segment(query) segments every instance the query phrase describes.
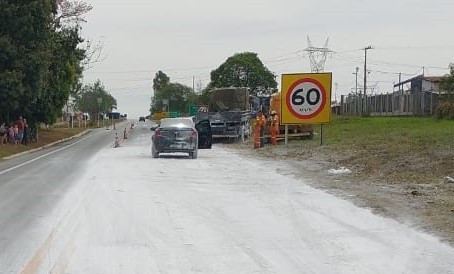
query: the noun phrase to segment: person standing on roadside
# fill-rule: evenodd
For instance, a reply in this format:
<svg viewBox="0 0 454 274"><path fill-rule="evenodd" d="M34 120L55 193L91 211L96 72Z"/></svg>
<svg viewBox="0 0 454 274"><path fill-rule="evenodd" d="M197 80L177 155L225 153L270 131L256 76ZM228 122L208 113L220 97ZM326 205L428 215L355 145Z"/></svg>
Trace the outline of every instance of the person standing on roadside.
<svg viewBox="0 0 454 274"><path fill-rule="evenodd" d="M24 124L22 116L19 116L19 119L15 122L15 126L17 126L17 135L16 139L18 142L18 144L21 144L22 142L24 131Z"/></svg>
<svg viewBox="0 0 454 274"><path fill-rule="evenodd" d="M24 117L23 119L23 124L24 126L23 131L23 135L22 142L21 142L23 145L27 145L28 144L29 128L27 122L27 121Z"/></svg>
<svg viewBox="0 0 454 274"><path fill-rule="evenodd" d="M254 148L256 149L260 148L260 140L261 122L261 112L257 113L257 114L253 124L253 138Z"/></svg>
<svg viewBox="0 0 454 274"><path fill-rule="evenodd" d="M264 128L266 123L266 119L262 112L260 111L259 111L256 116L256 117L255 121L254 119L253 130L254 148L258 148L263 147L264 132Z"/></svg>
<svg viewBox="0 0 454 274"><path fill-rule="evenodd" d="M14 123L13 128L14 144L17 145L15 144L20 144L20 138L19 133L18 126L19 125L15 124Z"/></svg>
<svg viewBox="0 0 454 274"><path fill-rule="evenodd" d="M8 142L11 144L15 144L15 136L14 127L15 127L14 123L10 123L8 130Z"/></svg>
<svg viewBox="0 0 454 274"><path fill-rule="evenodd" d="M261 124L260 132L260 147L264 147L265 141L265 128L267 120L265 115L261 111L260 120L260 126Z"/></svg>
<svg viewBox="0 0 454 274"><path fill-rule="evenodd" d="M2 123L0 127L0 144L7 143L7 129L5 125L5 123Z"/></svg>

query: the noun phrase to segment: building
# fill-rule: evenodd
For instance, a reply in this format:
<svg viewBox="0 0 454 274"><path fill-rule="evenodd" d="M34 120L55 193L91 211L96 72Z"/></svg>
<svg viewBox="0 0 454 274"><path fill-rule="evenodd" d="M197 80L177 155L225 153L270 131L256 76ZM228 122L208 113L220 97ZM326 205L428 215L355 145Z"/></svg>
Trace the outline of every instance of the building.
<svg viewBox="0 0 454 274"><path fill-rule="evenodd" d="M433 115L438 105L440 96L447 93L440 88L440 85L444 76L429 76L419 75L417 76L403 81L394 85L393 99L393 111L397 111L400 113L405 113L411 115L424 116Z"/></svg>
<svg viewBox="0 0 454 274"><path fill-rule="evenodd" d="M394 85L394 89L398 88L397 92L398 91L403 91L412 93L417 92L429 92L439 94L444 94L445 92L441 90L440 86L443 76L430 76L418 75L418 76L411 78L401 82Z"/></svg>
<svg viewBox="0 0 454 274"><path fill-rule="evenodd" d="M441 89L441 83L444 76L430 76L418 75L418 76L405 80L394 85L394 90L392 93L368 95L363 97L353 94L341 97L341 106L340 108L341 114L358 115L385 116L430 116L434 114L439 102L447 92Z"/></svg>

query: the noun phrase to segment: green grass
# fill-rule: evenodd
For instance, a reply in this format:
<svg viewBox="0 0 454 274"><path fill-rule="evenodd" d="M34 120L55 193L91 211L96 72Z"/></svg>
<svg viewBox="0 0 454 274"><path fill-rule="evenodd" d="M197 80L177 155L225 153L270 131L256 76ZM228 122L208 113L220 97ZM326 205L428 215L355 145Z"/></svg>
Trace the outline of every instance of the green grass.
<svg viewBox="0 0 454 274"><path fill-rule="evenodd" d="M335 117L331 123L323 126L323 131L324 143L328 145L353 146L359 146L384 145L390 147L412 146L425 148L430 147L434 148L454 146L454 120L439 120L431 118L397 117ZM315 130L320 137L320 126L315 126Z"/></svg>
<svg viewBox="0 0 454 274"><path fill-rule="evenodd" d="M294 153L311 153L315 155L323 155L340 165L353 167L365 176L377 176L383 179L401 181L416 181L420 182L438 180L446 176L454 176L454 120L439 120L432 118L400 117L334 117L331 123L323 125L323 146L320 146L320 125L314 126L315 134L314 139L310 141L291 141L289 147L302 148L297 150L293 149Z"/></svg>

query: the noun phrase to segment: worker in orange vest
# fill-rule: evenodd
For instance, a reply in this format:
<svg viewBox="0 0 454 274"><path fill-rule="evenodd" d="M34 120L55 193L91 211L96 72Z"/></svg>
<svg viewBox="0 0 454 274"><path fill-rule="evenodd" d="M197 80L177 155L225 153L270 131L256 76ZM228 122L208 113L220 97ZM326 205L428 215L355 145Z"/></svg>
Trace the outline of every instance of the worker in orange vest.
<svg viewBox="0 0 454 274"><path fill-rule="evenodd" d="M261 147L261 134L265 125L266 121L262 112L258 112L254 121L253 127L253 131L254 147L256 149Z"/></svg>
<svg viewBox="0 0 454 274"><path fill-rule="evenodd" d="M260 117L261 123L260 140L260 147L264 147L265 141L265 128L267 121L267 119L265 115L264 115L262 111Z"/></svg>
<svg viewBox="0 0 454 274"><path fill-rule="evenodd" d="M279 117L276 112L275 110L271 111L271 125L270 129L271 141L272 145L276 145L277 143L277 136L279 133Z"/></svg>

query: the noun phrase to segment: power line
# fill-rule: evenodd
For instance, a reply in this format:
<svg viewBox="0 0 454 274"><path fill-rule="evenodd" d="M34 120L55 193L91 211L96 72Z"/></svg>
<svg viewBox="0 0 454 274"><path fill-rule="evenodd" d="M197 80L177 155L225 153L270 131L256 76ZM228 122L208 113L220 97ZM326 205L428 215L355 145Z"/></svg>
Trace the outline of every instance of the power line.
<svg viewBox="0 0 454 274"><path fill-rule="evenodd" d="M413 49L417 50L422 49L453 49L454 47L454 45L431 45L427 46L401 46L375 47L376 49L381 50L409 50Z"/></svg>
<svg viewBox="0 0 454 274"><path fill-rule="evenodd" d="M416 75L413 73L408 73L396 72L384 71L376 70L368 69L368 71L375 72L375 73L388 74L397 75L401 74L402 75L408 75L406 76Z"/></svg>
<svg viewBox="0 0 454 274"><path fill-rule="evenodd" d="M390 62L386 61L382 61L374 59L370 59L369 61L368 59L368 63L374 65L379 65L393 67L401 66L402 67L408 67L419 68L423 67L421 65L407 64ZM350 61L354 63L362 63L362 60L359 59L360 57L353 56L341 57L335 54L334 53L333 58L333 59L337 59L346 61ZM425 68L438 69L448 69L448 67L432 66L424 66Z"/></svg>

